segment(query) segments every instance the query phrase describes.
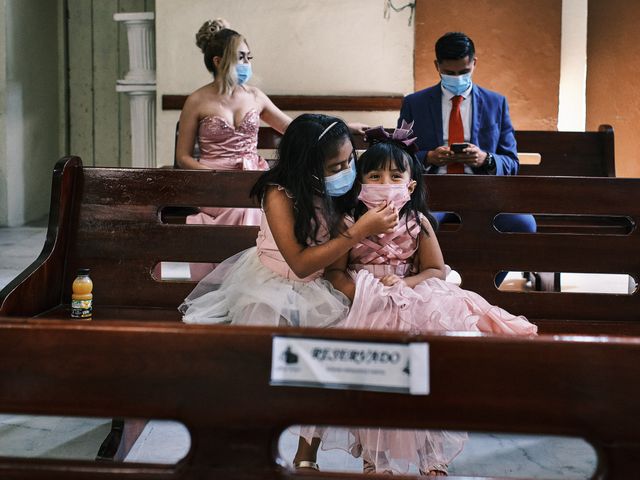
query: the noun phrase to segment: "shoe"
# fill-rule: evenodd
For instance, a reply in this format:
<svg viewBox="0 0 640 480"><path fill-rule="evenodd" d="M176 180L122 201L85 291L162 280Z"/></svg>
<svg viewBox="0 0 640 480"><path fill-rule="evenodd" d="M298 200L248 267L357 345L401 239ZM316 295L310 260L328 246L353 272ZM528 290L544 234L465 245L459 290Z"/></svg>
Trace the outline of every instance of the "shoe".
<svg viewBox="0 0 640 480"><path fill-rule="evenodd" d="M296 470L299 469L309 469L313 470L318 471L320 470L318 465L316 462L308 461L300 461L294 463L294 467Z"/></svg>
<svg viewBox="0 0 640 480"><path fill-rule="evenodd" d="M381 472L376 472L376 468L374 463L368 460L363 460L363 473L366 474L373 474L380 473L386 475L393 475L393 471L389 469L386 469Z"/></svg>
<svg viewBox="0 0 640 480"><path fill-rule="evenodd" d="M448 476L448 465L444 464L436 464L430 467L429 467L427 471L420 469L419 470L420 475L423 476L438 476L436 475L431 475L431 472L438 472L444 475L441 476Z"/></svg>
<svg viewBox="0 0 640 480"><path fill-rule="evenodd" d="M364 459L363 462L363 473L366 474L375 474L376 472L375 464L372 461Z"/></svg>

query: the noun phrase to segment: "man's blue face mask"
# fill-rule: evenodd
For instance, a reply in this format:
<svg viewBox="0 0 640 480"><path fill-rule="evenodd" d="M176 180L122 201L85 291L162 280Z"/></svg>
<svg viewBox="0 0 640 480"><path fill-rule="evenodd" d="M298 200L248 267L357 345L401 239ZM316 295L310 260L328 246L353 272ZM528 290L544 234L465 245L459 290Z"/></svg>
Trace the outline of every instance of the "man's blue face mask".
<svg viewBox="0 0 640 480"><path fill-rule="evenodd" d="M237 81L239 85L243 85L245 83L251 78L252 74L252 68L250 63L237 63L236 66L236 71Z"/></svg>
<svg viewBox="0 0 640 480"><path fill-rule="evenodd" d="M455 95L459 95L466 91L470 87L472 83L471 77L471 73L467 73L460 75L449 75L441 74L441 79L443 87L447 90Z"/></svg>
<svg viewBox="0 0 640 480"><path fill-rule="evenodd" d="M356 178L356 174L355 161L352 159L349 165L349 168L341 171L333 175L324 177L325 188L326 194L332 197L338 197L347 193L352 187Z"/></svg>

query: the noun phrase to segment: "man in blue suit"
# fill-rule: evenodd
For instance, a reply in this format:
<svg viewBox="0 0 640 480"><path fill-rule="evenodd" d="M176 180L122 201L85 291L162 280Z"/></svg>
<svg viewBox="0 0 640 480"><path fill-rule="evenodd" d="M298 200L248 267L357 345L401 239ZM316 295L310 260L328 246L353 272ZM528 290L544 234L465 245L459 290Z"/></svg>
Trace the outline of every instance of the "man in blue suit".
<svg viewBox="0 0 640 480"><path fill-rule="evenodd" d="M434 63L442 81L436 85L406 96L402 105L399 121L414 122L413 127L419 149L418 157L423 163L428 173L439 174L451 173L495 175L516 175L519 165L513 127L511 123L507 101L504 96L473 84L472 77L477 61L473 42L465 33L451 32L442 36L435 44L436 58ZM500 231L533 233L537 230L533 215L519 214L502 214L496 217L495 224ZM439 222L450 220L444 212L434 212ZM507 273L501 273L496 278L496 284L500 284Z"/></svg>

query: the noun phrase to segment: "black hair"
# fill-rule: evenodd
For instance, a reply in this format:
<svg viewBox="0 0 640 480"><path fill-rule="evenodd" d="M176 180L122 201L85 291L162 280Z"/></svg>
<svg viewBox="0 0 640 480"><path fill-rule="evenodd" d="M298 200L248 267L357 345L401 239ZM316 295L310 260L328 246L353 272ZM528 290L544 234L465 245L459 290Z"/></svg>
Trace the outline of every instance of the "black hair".
<svg viewBox="0 0 640 480"><path fill-rule="evenodd" d="M436 230L438 222L428 209L427 192L423 177L424 169L415 155L401 146L394 140L388 141L380 141L372 145L360 156L357 166L358 179L362 182L366 174L374 170L382 170L392 166L403 172L410 170L410 178L416 182L416 186L411 194L411 198L402 208L399 213L399 217L408 216L412 213L419 220L421 212ZM355 211L356 220L368 210L362 202L358 202ZM422 226L422 231L428 235L428 231Z"/></svg>
<svg viewBox="0 0 640 480"><path fill-rule="evenodd" d="M310 239L319 242L318 234L320 226L326 223L331 237L338 235L344 230L343 217L354 202L353 189L341 197L332 198L325 193L324 168L326 160L337 156L345 141L353 145L353 139L346 124L338 118L320 114L303 114L293 120L287 128L279 144L276 164L261 176L251 190L250 196L262 201L269 186L276 185L283 186L293 198L295 213L294 233L297 240L301 245L308 245ZM319 213L315 199L321 199Z"/></svg>
<svg viewBox="0 0 640 480"><path fill-rule="evenodd" d="M448 32L438 39L435 45L436 60L439 63L446 60L458 60L467 57L472 61L475 56L475 47L473 41L465 34L461 32Z"/></svg>

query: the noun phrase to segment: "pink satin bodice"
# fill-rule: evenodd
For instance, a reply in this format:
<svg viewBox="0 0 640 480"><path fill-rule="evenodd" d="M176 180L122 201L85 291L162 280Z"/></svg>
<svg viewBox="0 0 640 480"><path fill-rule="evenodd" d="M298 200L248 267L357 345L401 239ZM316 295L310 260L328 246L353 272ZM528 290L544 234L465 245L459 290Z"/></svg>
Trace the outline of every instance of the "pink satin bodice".
<svg viewBox="0 0 640 480"><path fill-rule="evenodd" d="M356 271L365 269L372 273L377 279L386 275L393 274L404 277L414 272L414 256L418 248L418 241L421 231L421 225L412 214L408 220L406 214L392 233L384 234L368 237L351 249L349 256L349 268ZM352 218L347 221L353 223Z"/></svg>
<svg viewBox="0 0 640 480"><path fill-rule="evenodd" d="M258 155L257 150L258 133L260 124L260 117L257 110L253 109L247 112L236 128L221 117L216 115L209 115L200 120L198 135L201 153L200 162L210 168L217 170L265 170L269 168L265 160Z"/></svg>

